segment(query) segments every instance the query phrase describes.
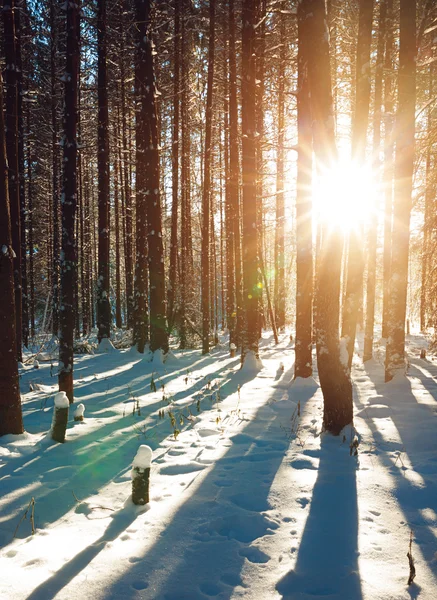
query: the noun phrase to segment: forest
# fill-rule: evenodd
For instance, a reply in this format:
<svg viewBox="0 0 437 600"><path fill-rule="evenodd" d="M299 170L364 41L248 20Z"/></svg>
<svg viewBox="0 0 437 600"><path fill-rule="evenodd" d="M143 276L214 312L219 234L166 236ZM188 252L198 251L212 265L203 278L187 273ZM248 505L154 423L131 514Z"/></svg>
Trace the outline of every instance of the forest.
<svg viewBox="0 0 437 600"><path fill-rule="evenodd" d="M196 600L211 598L312 598L325 595L340 600L436 599L437 593L437 364L436 172L437 2L428 0L3 0L0 28L0 485L0 568L9 575L0 584L0 600L45 600L53 598Z"/></svg>

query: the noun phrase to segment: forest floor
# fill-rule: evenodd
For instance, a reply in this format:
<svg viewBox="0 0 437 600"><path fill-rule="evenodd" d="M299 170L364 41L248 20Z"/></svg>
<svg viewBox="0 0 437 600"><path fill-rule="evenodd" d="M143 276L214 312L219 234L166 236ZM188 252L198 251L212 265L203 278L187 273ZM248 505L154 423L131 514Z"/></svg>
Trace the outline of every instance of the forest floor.
<svg viewBox="0 0 437 600"><path fill-rule="evenodd" d="M49 361L20 368L26 434L0 439L0 600L107 600L112 599L195 600L245 598L258 600L326 598L344 600L437 599L437 361L419 358L420 349L428 344L420 334L409 336L409 376L384 384L383 348L376 349L375 359L363 365L358 356L353 363L355 426L339 437L322 434L322 395L316 379L292 381L294 349L285 334L277 347L266 333L261 344L262 370L256 374L239 369L239 358L230 358L224 345L203 358L199 351L176 352L165 365L154 365L132 350L75 357L75 403L85 404L85 422L74 422L71 413L65 445L57 444L48 439L57 381ZM131 464L140 443L153 448L150 504L136 508L131 501ZM408 587L410 531L417 579ZM151 390L152 375L157 391Z"/></svg>

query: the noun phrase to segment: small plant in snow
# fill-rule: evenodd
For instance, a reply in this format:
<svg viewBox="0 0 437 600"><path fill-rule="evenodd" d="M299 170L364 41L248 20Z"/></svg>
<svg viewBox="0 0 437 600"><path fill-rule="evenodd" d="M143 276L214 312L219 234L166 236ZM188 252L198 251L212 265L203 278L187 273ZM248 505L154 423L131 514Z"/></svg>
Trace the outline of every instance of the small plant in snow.
<svg viewBox="0 0 437 600"><path fill-rule="evenodd" d="M154 378L154 374L152 374L152 377L150 383L150 389L152 393L153 393L157 391L156 384Z"/></svg>
<svg viewBox="0 0 437 600"><path fill-rule="evenodd" d="M415 578L416 574L416 570L414 560L412 553L413 530L410 530L410 535L409 550L407 554L407 555L409 562L409 575L407 584L410 585L412 584Z"/></svg>

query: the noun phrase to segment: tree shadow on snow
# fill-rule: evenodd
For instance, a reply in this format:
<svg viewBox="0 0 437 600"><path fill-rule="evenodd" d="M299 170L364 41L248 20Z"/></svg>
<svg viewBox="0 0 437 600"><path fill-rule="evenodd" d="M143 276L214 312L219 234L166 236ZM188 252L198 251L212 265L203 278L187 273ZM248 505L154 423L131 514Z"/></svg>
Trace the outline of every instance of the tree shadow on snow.
<svg viewBox="0 0 437 600"><path fill-rule="evenodd" d="M309 513L299 548L295 568L284 576L277 584L276 589L284 599L309 599L315 596L325 596L341 600L360 600L362 595L358 563L358 516L356 478L356 458L349 456L348 444L342 443L342 438L324 434L322 438L317 479L313 489Z"/></svg>

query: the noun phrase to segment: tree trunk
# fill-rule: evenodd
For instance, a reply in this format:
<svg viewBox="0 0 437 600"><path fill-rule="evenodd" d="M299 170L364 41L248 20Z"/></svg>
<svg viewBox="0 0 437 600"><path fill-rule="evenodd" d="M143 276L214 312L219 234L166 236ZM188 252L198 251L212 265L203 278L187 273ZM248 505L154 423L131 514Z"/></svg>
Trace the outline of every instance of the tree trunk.
<svg viewBox="0 0 437 600"><path fill-rule="evenodd" d="M352 422L353 416L352 387L347 368L340 359L339 324L339 308L341 265L343 242L343 236L339 225L329 227L322 221L320 229L321 242L316 281L316 313L315 317L316 329L318 371L324 400L324 428L335 435L339 434L343 427ZM326 12L324 0L302 0L302 18L307 17L308 37L311 42L308 52L309 89L311 94L314 149L318 164L319 174L333 167L337 155L329 57L329 38L326 34Z"/></svg>
<svg viewBox="0 0 437 600"><path fill-rule="evenodd" d="M242 88L241 92L242 102L242 159L243 199L243 286L244 322L243 348L242 357L244 361L246 354L251 353L258 359L260 285L259 277L258 252L258 242L257 185L256 134L256 71L255 50L256 0L243 0L242 11Z"/></svg>
<svg viewBox="0 0 437 600"><path fill-rule="evenodd" d="M136 0L137 42L138 51L137 55L136 90L138 104L137 121L137 163L136 167L137 189L137 254L136 277L138 285L136 295L137 306L136 327L136 340L140 351L144 351L146 316L147 291L144 279L146 272L145 265L147 249L142 236L148 240L148 269L150 280L150 350L168 352L168 335L166 321L165 280L160 197L160 170L155 81L150 26L150 0Z"/></svg>
<svg viewBox="0 0 437 600"><path fill-rule="evenodd" d="M373 355L373 337L374 327L377 249L377 230L378 226L377 213L377 206L375 205L369 227L368 240L367 277L366 302L366 314L364 344L363 362L367 361L371 359ZM380 4L379 21L379 30L376 61L375 80L375 91L373 125L373 170L378 179L378 185L380 182L381 164L380 160L381 140L381 123L382 89L384 58L384 54L386 31L385 27L386 23L386 1L382 0Z"/></svg>
<svg viewBox="0 0 437 600"><path fill-rule="evenodd" d="M67 34L66 47L65 93L64 133L63 140L63 183L61 207L62 215L62 247L60 265L60 294L59 377L59 391L65 391L70 402L73 403L73 350L75 317L74 310L76 273L77 265L75 233L75 224L77 197L77 171L76 167L77 155L77 100L79 65L79 27L80 1L66 4L66 30Z"/></svg>
<svg viewBox="0 0 437 600"><path fill-rule="evenodd" d="M285 77L286 42L285 33L285 14L280 14L280 44L281 46L279 59L278 82L278 125L277 158L276 164L277 168L276 185L276 217L275 240L275 277L274 298L276 326L280 330L285 329L285 279L284 256L285 250L284 246L285 236L284 187L285 182L284 173L284 149L285 107L284 97Z"/></svg>
<svg viewBox="0 0 437 600"><path fill-rule="evenodd" d="M0 247L0 288L2 292L2 300L0 304L0 436L7 434L23 434L23 428L19 382L16 351L16 332L15 307L14 268L13 261L14 251L12 245L10 213L8 191L8 179L5 147L3 110L0 110ZM0 106L3 107L3 85L0 74Z"/></svg>
<svg viewBox="0 0 437 600"><path fill-rule="evenodd" d="M22 293L21 270L21 227L19 181L18 146L17 83L16 45L15 40L15 0L4 0L3 5L4 39L5 63L6 114L5 125L6 148L8 171L8 179L9 199L12 239L12 244L14 255L15 314L16 324L15 330L17 342L17 360L22 361Z"/></svg>
<svg viewBox="0 0 437 600"><path fill-rule="evenodd" d="M313 279L312 217L311 185L312 181L312 149L311 102L309 86L308 65L310 46L307 18L307 3L300 3L298 10L298 79L297 112L298 140L296 208L296 329L295 352L295 377L310 377L312 373L312 313Z"/></svg>
<svg viewBox="0 0 437 600"><path fill-rule="evenodd" d="M174 72L173 89L173 113L172 136L172 197L171 220L170 255L168 292L168 314L167 318L169 326L169 330L173 329L175 314L175 306L176 292L178 289L178 266L177 262L178 256L178 224L179 170L179 139L180 117L180 47L181 44L180 33L180 4L179 0L175 0L174 7L175 12L174 35L174 39L173 44L174 48L173 67Z"/></svg>
<svg viewBox="0 0 437 600"><path fill-rule="evenodd" d="M202 353L207 354L209 350L210 316L210 268L211 234L210 230L211 210L211 174L212 152L212 108L214 73L215 33L215 0L210 0L209 5L209 17L210 21L209 30L208 69L207 92L205 122L205 144L203 190L202 199L202 230L201 253L201 294L202 316Z"/></svg>
<svg viewBox="0 0 437 600"><path fill-rule="evenodd" d="M408 277L409 233L414 165L416 72L415 62L416 56L416 0L400 0L400 40L399 63L398 104L396 119L395 189L395 197L393 217L391 272L389 289L388 326L388 339L386 355L386 381L390 380L399 372L405 372L405 325Z"/></svg>
<svg viewBox="0 0 437 600"><path fill-rule="evenodd" d="M371 83L370 68L370 54L372 31L373 10L374 0L360 0L359 9L359 17L358 36L355 73L356 74L355 109L352 127L352 160L360 169L365 164L366 138L369 115ZM348 367L351 368L354 351L357 321L361 303L364 267L364 260L363 245L364 235L362 223L358 223L350 230L349 237L348 262L346 292L343 312L342 335L345 339L348 353Z"/></svg>
<svg viewBox="0 0 437 600"><path fill-rule="evenodd" d="M98 330L98 341L110 337L111 317L110 294L110 271L109 267L110 259L110 203L109 194L110 190L109 155L109 122L107 76L107 45L106 22L106 0L98 0L97 33L98 73L98 139L97 143L98 183L98 268L97 291L97 305L96 309Z"/></svg>
<svg viewBox="0 0 437 600"><path fill-rule="evenodd" d="M389 301L389 290L391 259L391 243L393 212L393 165L394 143L393 135L394 115L394 78L393 74L395 49L394 36L394 19L393 0L387 0L387 7L386 32L387 30L384 71L385 75L384 82L384 164L383 185L385 192L384 231L383 274L383 304L382 327L382 337L386 339L388 335Z"/></svg>

